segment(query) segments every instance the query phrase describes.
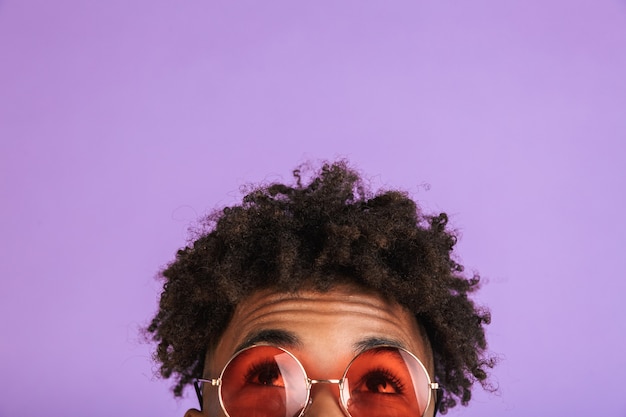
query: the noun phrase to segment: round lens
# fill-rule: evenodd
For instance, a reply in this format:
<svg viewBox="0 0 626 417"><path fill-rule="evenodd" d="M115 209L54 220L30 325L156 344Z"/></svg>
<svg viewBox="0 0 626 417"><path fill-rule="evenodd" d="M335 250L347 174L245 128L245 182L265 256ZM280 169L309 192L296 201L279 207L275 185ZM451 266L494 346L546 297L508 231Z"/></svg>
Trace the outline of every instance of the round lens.
<svg viewBox="0 0 626 417"><path fill-rule="evenodd" d="M298 416L306 404L308 395L306 375L300 363L288 352L277 347L267 346L254 346L238 353L226 366L221 376L222 382L220 386L220 400L224 409L229 417L291 417Z"/></svg>
<svg viewBox="0 0 626 417"><path fill-rule="evenodd" d="M352 417L393 417L422 416L429 404L430 394L429 378L426 370L420 361L409 352L399 348L391 347L380 347L365 351L356 357L345 372L341 394L342 403L344 407Z"/></svg>

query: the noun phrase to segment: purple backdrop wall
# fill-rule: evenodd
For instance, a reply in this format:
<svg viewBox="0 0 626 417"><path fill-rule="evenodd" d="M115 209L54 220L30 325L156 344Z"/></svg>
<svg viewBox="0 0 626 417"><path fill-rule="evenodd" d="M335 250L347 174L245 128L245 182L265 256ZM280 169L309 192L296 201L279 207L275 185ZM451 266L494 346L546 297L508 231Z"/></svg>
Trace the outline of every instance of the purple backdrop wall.
<svg viewBox="0 0 626 417"><path fill-rule="evenodd" d="M492 308L491 349L502 357L492 379L501 387L497 396L478 391L474 403L449 414L482 416L571 415L626 416L623 376L626 366L626 319L624 265L626 229L622 212L625 198L626 72L626 2L602 0L382 2L364 1L158 1L0 0L0 281L0 416L103 416L121 415L178 416L195 403L193 396L177 402L168 393L169 382L156 379L148 345L141 344L137 331L155 310L159 287L153 276L185 242L187 229L204 211L237 201L239 188L246 183L285 178L299 162L344 156L370 176L374 186L406 188L430 210L447 210L463 236L459 249L463 261L489 281L478 298Z"/></svg>

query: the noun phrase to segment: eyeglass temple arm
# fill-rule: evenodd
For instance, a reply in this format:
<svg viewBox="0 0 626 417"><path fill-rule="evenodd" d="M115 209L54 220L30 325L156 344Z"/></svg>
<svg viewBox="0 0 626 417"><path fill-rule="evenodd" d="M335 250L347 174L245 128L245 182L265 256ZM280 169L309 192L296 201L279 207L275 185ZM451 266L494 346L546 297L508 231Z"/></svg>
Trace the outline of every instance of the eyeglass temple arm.
<svg viewBox="0 0 626 417"><path fill-rule="evenodd" d="M202 411L203 407L203 398L200 383L206 383L211 385L212 386L218 386L222 383L220 379L196 379L193 383L195 390L199 403L201 411Z"/></svg>
<svg viewBox="0 0 626 417"><path fill-rule="evenodd" d="M443 397L443 389L439 387L439 383L431 383L431 387L434 391L435 395L435 406L434 410L433 417L436 417L438 412L439 407Z"/></svg>

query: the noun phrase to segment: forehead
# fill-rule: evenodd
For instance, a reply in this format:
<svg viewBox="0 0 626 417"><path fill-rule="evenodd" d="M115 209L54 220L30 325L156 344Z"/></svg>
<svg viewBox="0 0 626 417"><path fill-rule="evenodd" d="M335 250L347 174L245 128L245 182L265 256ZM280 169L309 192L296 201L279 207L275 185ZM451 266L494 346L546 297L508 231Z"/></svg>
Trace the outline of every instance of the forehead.
<svg viewBox="0 0 626 417"><path fill-rule="evenodd" d="M295 293L286 293L269 290L260 291L245 299L238 305L228 326L214 351L213 362L217 368L223 365L234 352L253 343L268 342L286 347L293 351L311 357L313 361L325 359L326 352L332 352L334 357L348 360L361 349L372 344L392 344L406 348L418 356L431 368L432 356L427 339L412 314L395 302L389 301L375 293L351 286L337 286L326 292L308 290Z"/></svg>

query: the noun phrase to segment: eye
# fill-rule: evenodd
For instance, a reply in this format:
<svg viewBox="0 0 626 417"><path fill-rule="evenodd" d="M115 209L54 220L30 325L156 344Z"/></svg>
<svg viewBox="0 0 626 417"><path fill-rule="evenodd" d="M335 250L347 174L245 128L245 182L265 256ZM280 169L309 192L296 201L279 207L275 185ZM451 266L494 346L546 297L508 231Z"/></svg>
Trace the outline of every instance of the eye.
<svg viewBox="0 0 626 417"><path fill-rule="evenodd" d="M399 379L389 372L383 369L379 369L370 371L363 376L359 384L357 384L355 391L385 394L401 394L404 390L404 385Z"/></svg>
<svg viewBox="0 0 626 417"><path fill-rule="evenodd" d="M273 361L267 361L252 365L245 376L245 382L248 384L279 387L284 387L284 381L278 365Z"/></svg>

